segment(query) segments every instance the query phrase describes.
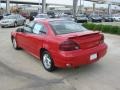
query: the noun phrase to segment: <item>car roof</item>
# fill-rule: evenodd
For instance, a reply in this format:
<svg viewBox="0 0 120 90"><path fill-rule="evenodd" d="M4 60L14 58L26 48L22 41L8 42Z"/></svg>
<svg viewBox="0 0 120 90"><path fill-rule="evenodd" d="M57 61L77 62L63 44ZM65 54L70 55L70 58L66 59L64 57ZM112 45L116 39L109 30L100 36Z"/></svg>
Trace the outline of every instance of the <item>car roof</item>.
<svg viewBox="0 0 120 90"><path fill-rule="evenodd" d="M67 21L63 19L39 19L34 21L38 22L47 23L55 21Z"/></svg>

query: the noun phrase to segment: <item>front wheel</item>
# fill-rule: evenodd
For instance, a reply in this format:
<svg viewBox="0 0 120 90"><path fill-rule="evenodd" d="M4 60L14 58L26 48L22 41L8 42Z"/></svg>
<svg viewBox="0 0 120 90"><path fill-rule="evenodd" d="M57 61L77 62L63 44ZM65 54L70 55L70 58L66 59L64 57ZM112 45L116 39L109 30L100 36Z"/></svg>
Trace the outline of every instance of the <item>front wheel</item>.
<svg viewBox="0 0 120 90"><path fill-rule="evenodd" d="M14 26L15 27L17 27L17 23L15 21Z"/></svg>
<svg viewBox="0 0 120 90"><path fill-rule="evenodd" d="M1 28L4 28L4 26L1 26Z"/></svg>
<svg viewBox="0 0 120 90"><path fill-rule="evenodd" d="M51 72L55 70L55 68L53 60L50 55L47 51L44 51L42 55L42 63L44 67L47 71Z"/></svg>

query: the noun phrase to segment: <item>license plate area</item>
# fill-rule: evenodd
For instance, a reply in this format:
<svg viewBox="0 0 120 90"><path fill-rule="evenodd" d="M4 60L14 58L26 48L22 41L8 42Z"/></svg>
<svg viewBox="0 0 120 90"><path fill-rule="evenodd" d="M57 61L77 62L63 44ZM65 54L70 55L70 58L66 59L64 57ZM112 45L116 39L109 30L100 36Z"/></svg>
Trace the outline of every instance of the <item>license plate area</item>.
<svg viewBox="0 0 120 90"><path fill-rule="evenodd" d="M97 59L97 53L90 55L90 59L91 61Z"/></svg>

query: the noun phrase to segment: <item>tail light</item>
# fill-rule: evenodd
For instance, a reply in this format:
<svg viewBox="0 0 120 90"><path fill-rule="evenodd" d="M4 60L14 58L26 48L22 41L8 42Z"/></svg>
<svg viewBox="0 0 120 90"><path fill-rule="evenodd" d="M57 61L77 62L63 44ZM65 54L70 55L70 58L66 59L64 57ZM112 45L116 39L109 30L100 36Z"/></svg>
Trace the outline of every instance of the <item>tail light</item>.
<svg viewBox="0 0 120 90"><path fill-rule="evenodd" d="M69 40L67 41L63 41L65 42L61 43L59 49L62 51L69 51L76 50L80 49L80 47L76 42Z"/></svg>
<svg viewBox="0 0 120 90"><path fill-rule="evenodd" d="M103 34L99 34L101 35L100 43L104 43L104 35Z"/></svg>

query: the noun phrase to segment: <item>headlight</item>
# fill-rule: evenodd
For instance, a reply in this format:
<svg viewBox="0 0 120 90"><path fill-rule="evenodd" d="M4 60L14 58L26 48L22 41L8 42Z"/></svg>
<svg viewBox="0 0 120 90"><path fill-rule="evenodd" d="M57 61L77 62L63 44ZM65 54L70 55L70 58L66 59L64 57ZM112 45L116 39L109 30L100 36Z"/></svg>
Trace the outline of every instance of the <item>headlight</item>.
<svg viewBox="0 0 120 90"><path fill-rule="evenodd" d="M73 19L72 17L72 21L75 21L74 17Z"/></svg>
<svg viewBox="0 0 120 90"><path fill-rule="evenodd" d="M9 20L8 23L13 23L14 21Z"/></svg>

